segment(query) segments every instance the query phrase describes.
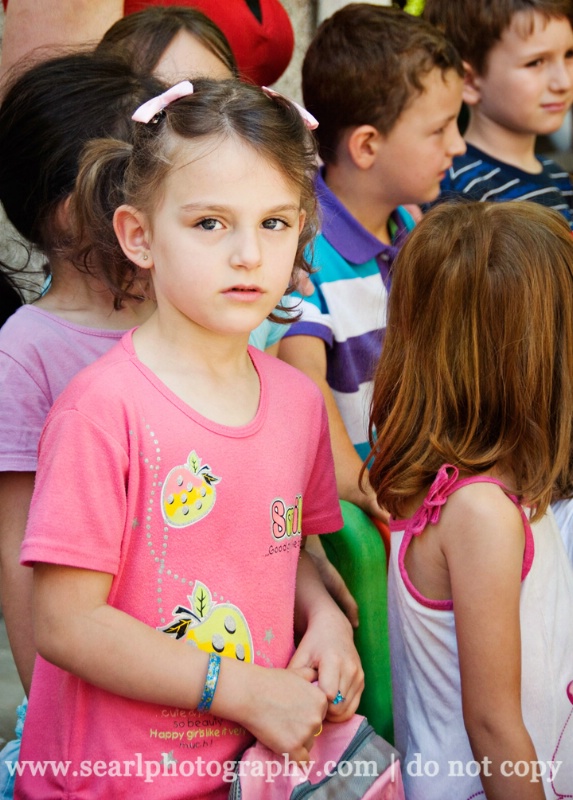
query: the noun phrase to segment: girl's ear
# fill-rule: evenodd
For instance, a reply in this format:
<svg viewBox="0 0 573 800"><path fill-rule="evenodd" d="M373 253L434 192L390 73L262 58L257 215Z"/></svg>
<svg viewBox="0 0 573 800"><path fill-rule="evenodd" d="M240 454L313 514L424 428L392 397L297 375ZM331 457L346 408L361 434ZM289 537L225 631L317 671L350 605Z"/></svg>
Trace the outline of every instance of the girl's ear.
<svg viewBox="0 0 573 800"><path fill-rule="evenodd" d="M55 209L54 220L59 231L69 231L71 227L70 212L70 205L72 198L72 194L70 193L62 200L58 204Z"/></svg>
<svg viewBox="0 0 573 800"><path fill-rule="evenodd" d="M380 133L374 126L365 124L358 126L350 131L347 141L347 148L351 159L355 166L364 170L369 169L374 161L381 137Z"/></svg>
<svg viewBox="0 0 573 800"><path fill-rule="evenodd" d="M130 205L122 205L114 212L113 224L114 230L120 245L125 255L135 264L144 269L150 269L153 265L153 261L149 246L149 225L145 215Z"/></svg>
<svg viewBox="0 0 573 800"><path fill-rule="evenodd" d="M480 77L476 71L468 62L464 61L463 63L464 69L464 81L462 97L464 102L469 106L474 106L478 104L481 99L481 84Z"/></svg>

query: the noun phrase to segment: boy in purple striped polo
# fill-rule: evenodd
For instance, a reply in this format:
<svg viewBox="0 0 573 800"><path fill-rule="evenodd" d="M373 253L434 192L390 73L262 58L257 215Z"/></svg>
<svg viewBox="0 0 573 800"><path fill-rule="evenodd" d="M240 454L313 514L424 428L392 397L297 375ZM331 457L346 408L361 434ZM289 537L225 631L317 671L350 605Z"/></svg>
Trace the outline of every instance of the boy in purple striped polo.
<svg viewBox="0 0 573 800"><path fill-rule="evenodd" d="M573 103L573 0L455 0L427 0L424 14L428 21L440 26L459 51L464 61L465 77L463 97L469 111L469 123L464 135L467 146L466 154L455 159L442 184L442 198L460 196L479 201L529 200L560 211L573 228L573 188L567 171L549 157L536 155L536 138L559 130Z"/></svg>
<svg viewBox="0 0 573 800"><path fill-rule="evenodd" d="M438 196L440 183L454 156L466 150L456 124L461 104L463 67L457 52L437 28L399 9L358 3L345 6L321 24L306 54L303 66L303 94L306 107L320 121L316 133L323 166L316 186L322 214L322 227L312 253L314 293L302 300L302 316L281 341L280 356L313 378L326 398L340 497L361 506L366 512L382 519L386 518L367 480L362 491L358 479L363 460L368 454L368 418L373 372L381 351L392 262L414 220L401 205L430 202Z"/></svg>

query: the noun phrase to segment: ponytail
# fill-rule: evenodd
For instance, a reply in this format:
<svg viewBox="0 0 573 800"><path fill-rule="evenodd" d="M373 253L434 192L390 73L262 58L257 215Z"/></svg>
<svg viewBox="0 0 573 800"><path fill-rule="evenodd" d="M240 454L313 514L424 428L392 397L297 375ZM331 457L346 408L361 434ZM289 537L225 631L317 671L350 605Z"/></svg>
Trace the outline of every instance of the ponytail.
<svg viewBox="0 0 573 800"><path fill-rule="evenodd" d="M114 211L125 202L125 175L132 156L133 145L120 140L108 138L92 140L84 149L70 208L75 235L69 256L77 266L94 275L107 287L114 297L114 307L119 310L125 301L144 299L146 278L140 270L123 252L115 234L113 225Z"/></svg>

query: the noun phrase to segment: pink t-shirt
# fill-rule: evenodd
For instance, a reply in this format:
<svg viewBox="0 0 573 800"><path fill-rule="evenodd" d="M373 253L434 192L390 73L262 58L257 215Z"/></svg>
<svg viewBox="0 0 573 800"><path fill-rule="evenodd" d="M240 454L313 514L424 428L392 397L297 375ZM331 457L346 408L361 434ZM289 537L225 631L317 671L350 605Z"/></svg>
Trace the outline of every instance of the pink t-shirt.
<svg viewBox="0 0 573 800"><path fill-rule="evenodd" d="M50 562L114 574L109 603L157 629L207 651L270 667L285 667L293 653L293 616L295 577L302 535L329 532L341 527L326 414L319 390L300 372L251 348L249 352L260 377L261 391L257 414L247 426L227 427L205 419L177 397L136 358L129 333L117 347L74 379L51 411L41 441L37 484L22 552L23 563ZM17 783L16 798L41 798L64 795L76 798L128 797L143 792L146 798L224 798L230 785L223 782L222 764L236 758L252 737L238 725L212 715L136 702L100 690L37 658L20 760L71 761L68 777L24 775ZM97 778L82 773L81 763L105 762L108 773ZM211 773L197 778L200 760L211 763ZM145 783L146 769L162 773ZM123 762L133 762L134 766L126 776Z"/></svg>
<svg viewBox="0 0 573 800"><path fill-rule="evenodd" d="M89 328L73 324L57 316L32 305L25 305L15 312L0 329L0 471L36 472L38 442L47 415L55 400L78 372L105 353L121 339L125 331Z"/></svg>

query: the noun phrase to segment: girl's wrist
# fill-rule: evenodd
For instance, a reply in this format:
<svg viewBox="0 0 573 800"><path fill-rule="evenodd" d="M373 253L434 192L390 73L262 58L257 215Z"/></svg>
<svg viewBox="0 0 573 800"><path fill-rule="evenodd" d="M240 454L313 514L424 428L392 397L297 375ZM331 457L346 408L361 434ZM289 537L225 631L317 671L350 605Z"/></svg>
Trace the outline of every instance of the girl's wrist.
<svg viewBox="0 0 573 800"><path fill-rule="evenodd" d="M347 628L348 634L353 639L353 628L348 618L340 608L332 597L328 595L323 602L317 607L309 611L307 621L305 632L315 626L322 628L337 626L341 626Z"/></svg>
<svg viewBox="0 0 573 800"><path fill-rule="evenodd" d="M214 694L210 709L214 715L235 721L244 726L253 707L257 702L256 697L256 672L262 668L252 664L244 664L233 659L225 657L221 659L216 690Z"/></svg>

